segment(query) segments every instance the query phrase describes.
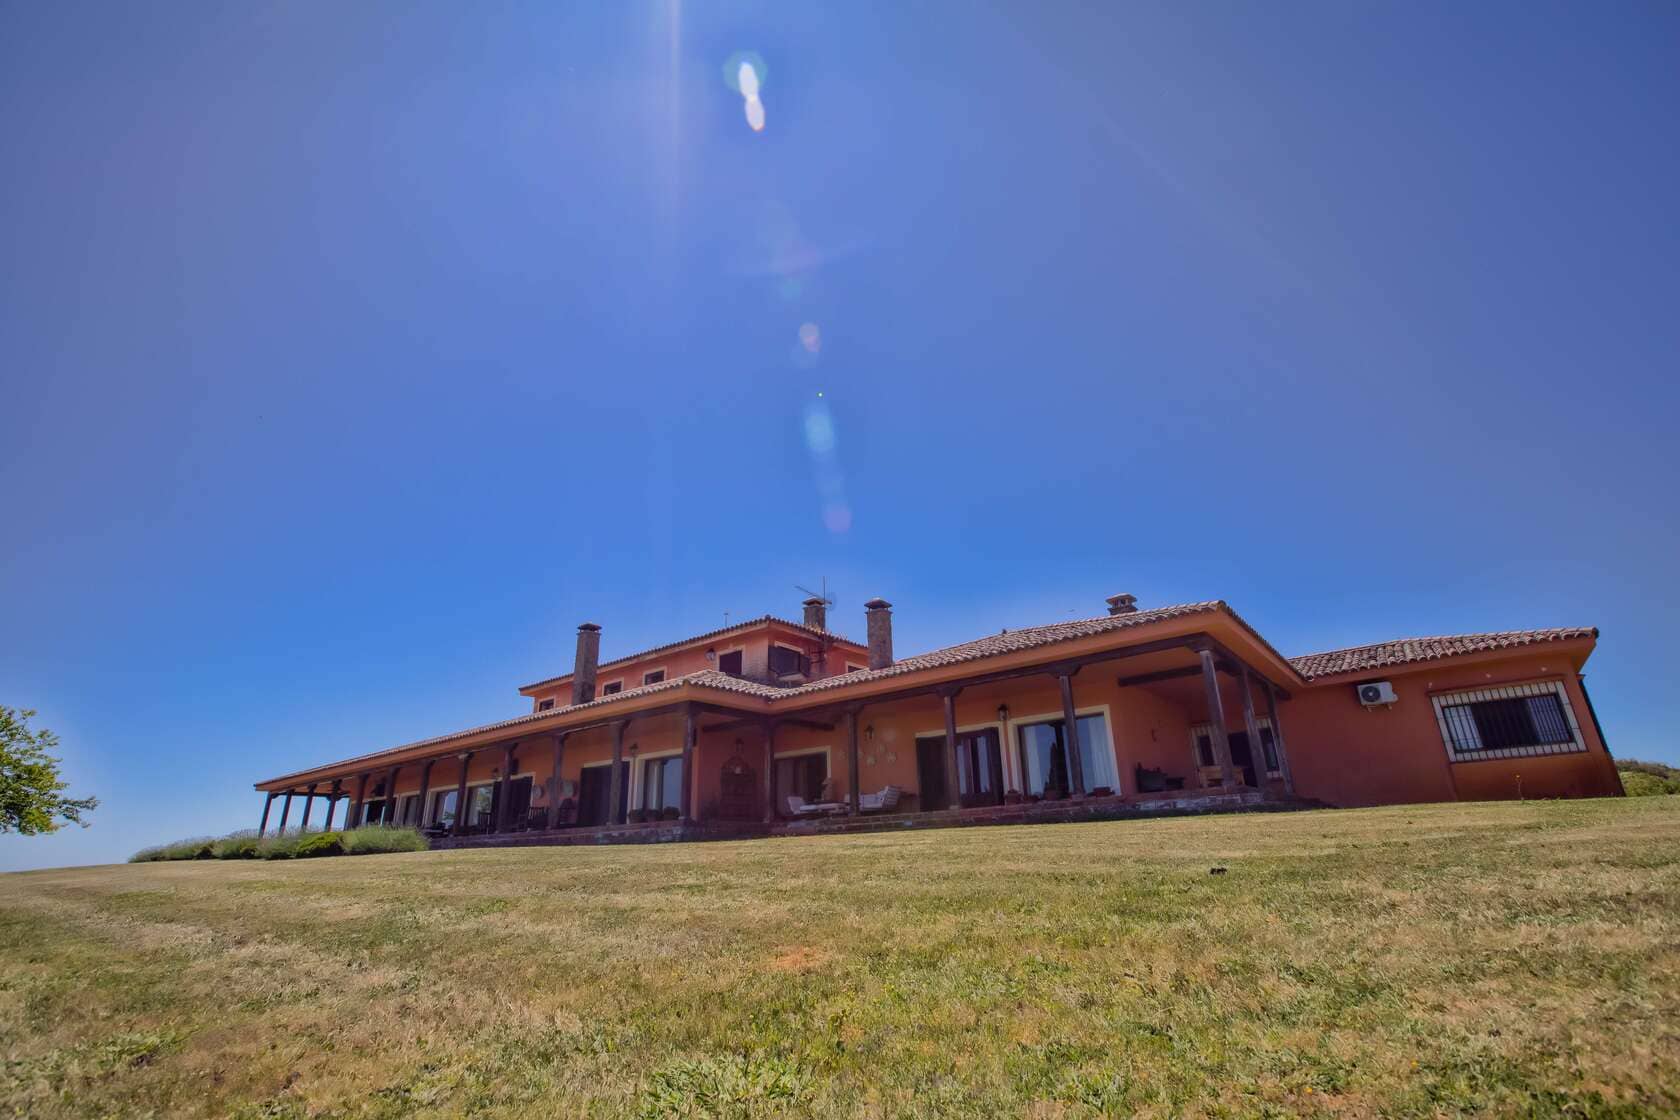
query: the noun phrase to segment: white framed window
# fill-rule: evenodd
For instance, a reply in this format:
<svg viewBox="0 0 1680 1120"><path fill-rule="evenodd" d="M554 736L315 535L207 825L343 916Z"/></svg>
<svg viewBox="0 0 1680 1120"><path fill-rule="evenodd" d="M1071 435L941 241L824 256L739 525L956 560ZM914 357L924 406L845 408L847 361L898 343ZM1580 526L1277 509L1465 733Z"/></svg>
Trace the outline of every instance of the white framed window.
<svg viewBox="0 0 1680 1120"><path fill-rule="evenodd" d="M1462 762L1584 752L1587 748L1563 682L1554 680L1531 682L1438 694L1431 697L1450 761Z"/></svg>
<svg viewBox="0 0 1680 1120"><path fill-rule="evenodd" d="M624 683L621 678L601 684L599 691L599 695L603 696L616 694L623 691Z"/></svg>
<svg viewBox="0 0 1680 1120"><path fill-rule="evenodd" d="M644 672L642 676L642 685L644 686L663 682L666 678L666 668L663 666Z"/></svg>

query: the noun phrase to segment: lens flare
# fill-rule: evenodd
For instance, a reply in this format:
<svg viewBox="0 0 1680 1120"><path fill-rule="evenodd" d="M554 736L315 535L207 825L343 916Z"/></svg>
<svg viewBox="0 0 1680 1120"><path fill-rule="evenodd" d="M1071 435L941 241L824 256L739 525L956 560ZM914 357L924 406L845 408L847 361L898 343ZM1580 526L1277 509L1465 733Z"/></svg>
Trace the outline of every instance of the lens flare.
<svg viewBox="0 0 1680 1120"><path fill-rule="evenodd" d="M819 390L816 400L807 404L803 419L805 441L811 457L823 523L831 533L840 534L849 531L853 523L852 511L846 498L844 482L837 451L837 434L831 413Z"/></svg>
<svg viewBox="0 0 1680 1120"><path fill-rule="evenodd" d="M755 132L764 130L766 117L761 91L767 76L767 69L761 57L754 52L746 51L737 51L728 58L724 65L724 79L729 88L741 94L745 118L750 128Z"/></svg>
<svg viewBox="0 0 1680 1120"><path fill-rule="evenodd" d="M800 342L806 351L815 354L821 349L821 334L819 326L813 322L806 322L800 326L798 333Z"/></svg>
<svg viewBox="0 0 1680 1120"><path fill-rule="evenodd" d="M805 420L805 431L807 445L814 455L821 457L832 455L836 445L835 433L830 415L826 409L819 409L808 410Z"/></svg>

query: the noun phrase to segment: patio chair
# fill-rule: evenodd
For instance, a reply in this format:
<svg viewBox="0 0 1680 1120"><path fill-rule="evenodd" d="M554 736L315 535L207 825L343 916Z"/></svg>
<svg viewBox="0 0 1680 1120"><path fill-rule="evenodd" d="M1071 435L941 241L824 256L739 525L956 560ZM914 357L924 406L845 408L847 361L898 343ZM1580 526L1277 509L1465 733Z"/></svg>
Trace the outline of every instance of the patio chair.
<svg viewBox="0 0 1680 1120"><path fill-rule="evenodd" d="M1169 775L1162 769L1147 769L1138 764L1135 768L1138 792L1163 792L1171 790L1183 790L1186 778Z"/></svg>
<svg viewBox="0 0 1680 1120"><path fill-rule="evenodd" d="M796 818L828 815L839 812L844 811L844 806L833 802L806 802L800 795L788 795L787 804L789 815Z"/></svg>
<svg viewBox="0 0 1680 1120"><path fill-rule="evenodd" d="M891 812L897 808L902 792L900 787L890 784L877 793L859 795L859 812L866 814Z"/></svg>

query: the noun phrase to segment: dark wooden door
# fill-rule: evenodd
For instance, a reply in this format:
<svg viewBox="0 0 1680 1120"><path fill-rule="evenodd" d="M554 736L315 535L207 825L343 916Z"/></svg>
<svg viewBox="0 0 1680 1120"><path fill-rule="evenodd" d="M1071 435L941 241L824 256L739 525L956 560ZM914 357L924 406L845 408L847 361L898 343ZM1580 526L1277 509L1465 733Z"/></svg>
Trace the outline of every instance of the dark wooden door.
<svg viewBox="0 0 1680 1120"><path fill-rule="evenodd" d="M516 777L508 786L505 794L509 800L501 820L508 828L520 828L525 826L529 812L533 786L533 778L530 774Z"/></svg>
<svg viewBox="0 0 1680 1120"><path fill-rule="evenodd" d="M1256 772L1246 730L1242 732L1228 733L1228 743L1234 769L1240 772L1244 784L1258 788L1260 784L1256 778Z"/></svg>
<svg viewBox="0 0 1680 1120"><path fill-rule="evenodd" d="M608 806L612 769L610 765L583 767L580 777L578 799L578 821L579 825L596 826L609 824ZM621 819L628 802L629 782L629 762L622 762L621 766L621 778L619 804L619 816Z"/></svg>
<svg viewBox="0 0 1680 1120"><path fill-rule="evenodd" d="M919 798L919 806L924 811L948 808L950 799L944 754L945 741L943 737L931 738L920 738L916 740Z"/></svg>
<svg viewBox="0 0 1680 1120"><path fill-rule="evenodd" d="M989 728L973 732L960 733L958 737L959 769L964 783L960 791L962 805L966 807L998 805L1003 803L1003 779L1001 753L996 731Z"/></svg>

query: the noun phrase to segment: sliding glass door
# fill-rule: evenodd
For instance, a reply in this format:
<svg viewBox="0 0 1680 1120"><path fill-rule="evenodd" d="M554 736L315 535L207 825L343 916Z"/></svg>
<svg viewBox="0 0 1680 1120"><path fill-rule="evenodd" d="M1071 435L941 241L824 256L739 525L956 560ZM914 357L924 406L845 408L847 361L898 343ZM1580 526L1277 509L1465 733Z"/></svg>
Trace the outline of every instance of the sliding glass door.
<svg viewBox="0 0 1680 1120"><path fill-rule="evenodd" d="M640 808L657 814L667 808L680 808L683 774L682 759L679 755L644 760L643 766Z"/></svg>
<svg viewBox="0 0 1680 1120"><path fill-rule="evenodd" d="M1018 752L1025 794L1030 795L1066 796L1071 790L1064 723L1061 719L1017 724ZM1100 714L1078 716L1078 733L1085 790L1089 792L1098 788L1119 789L1105 717Z"/></svg>

